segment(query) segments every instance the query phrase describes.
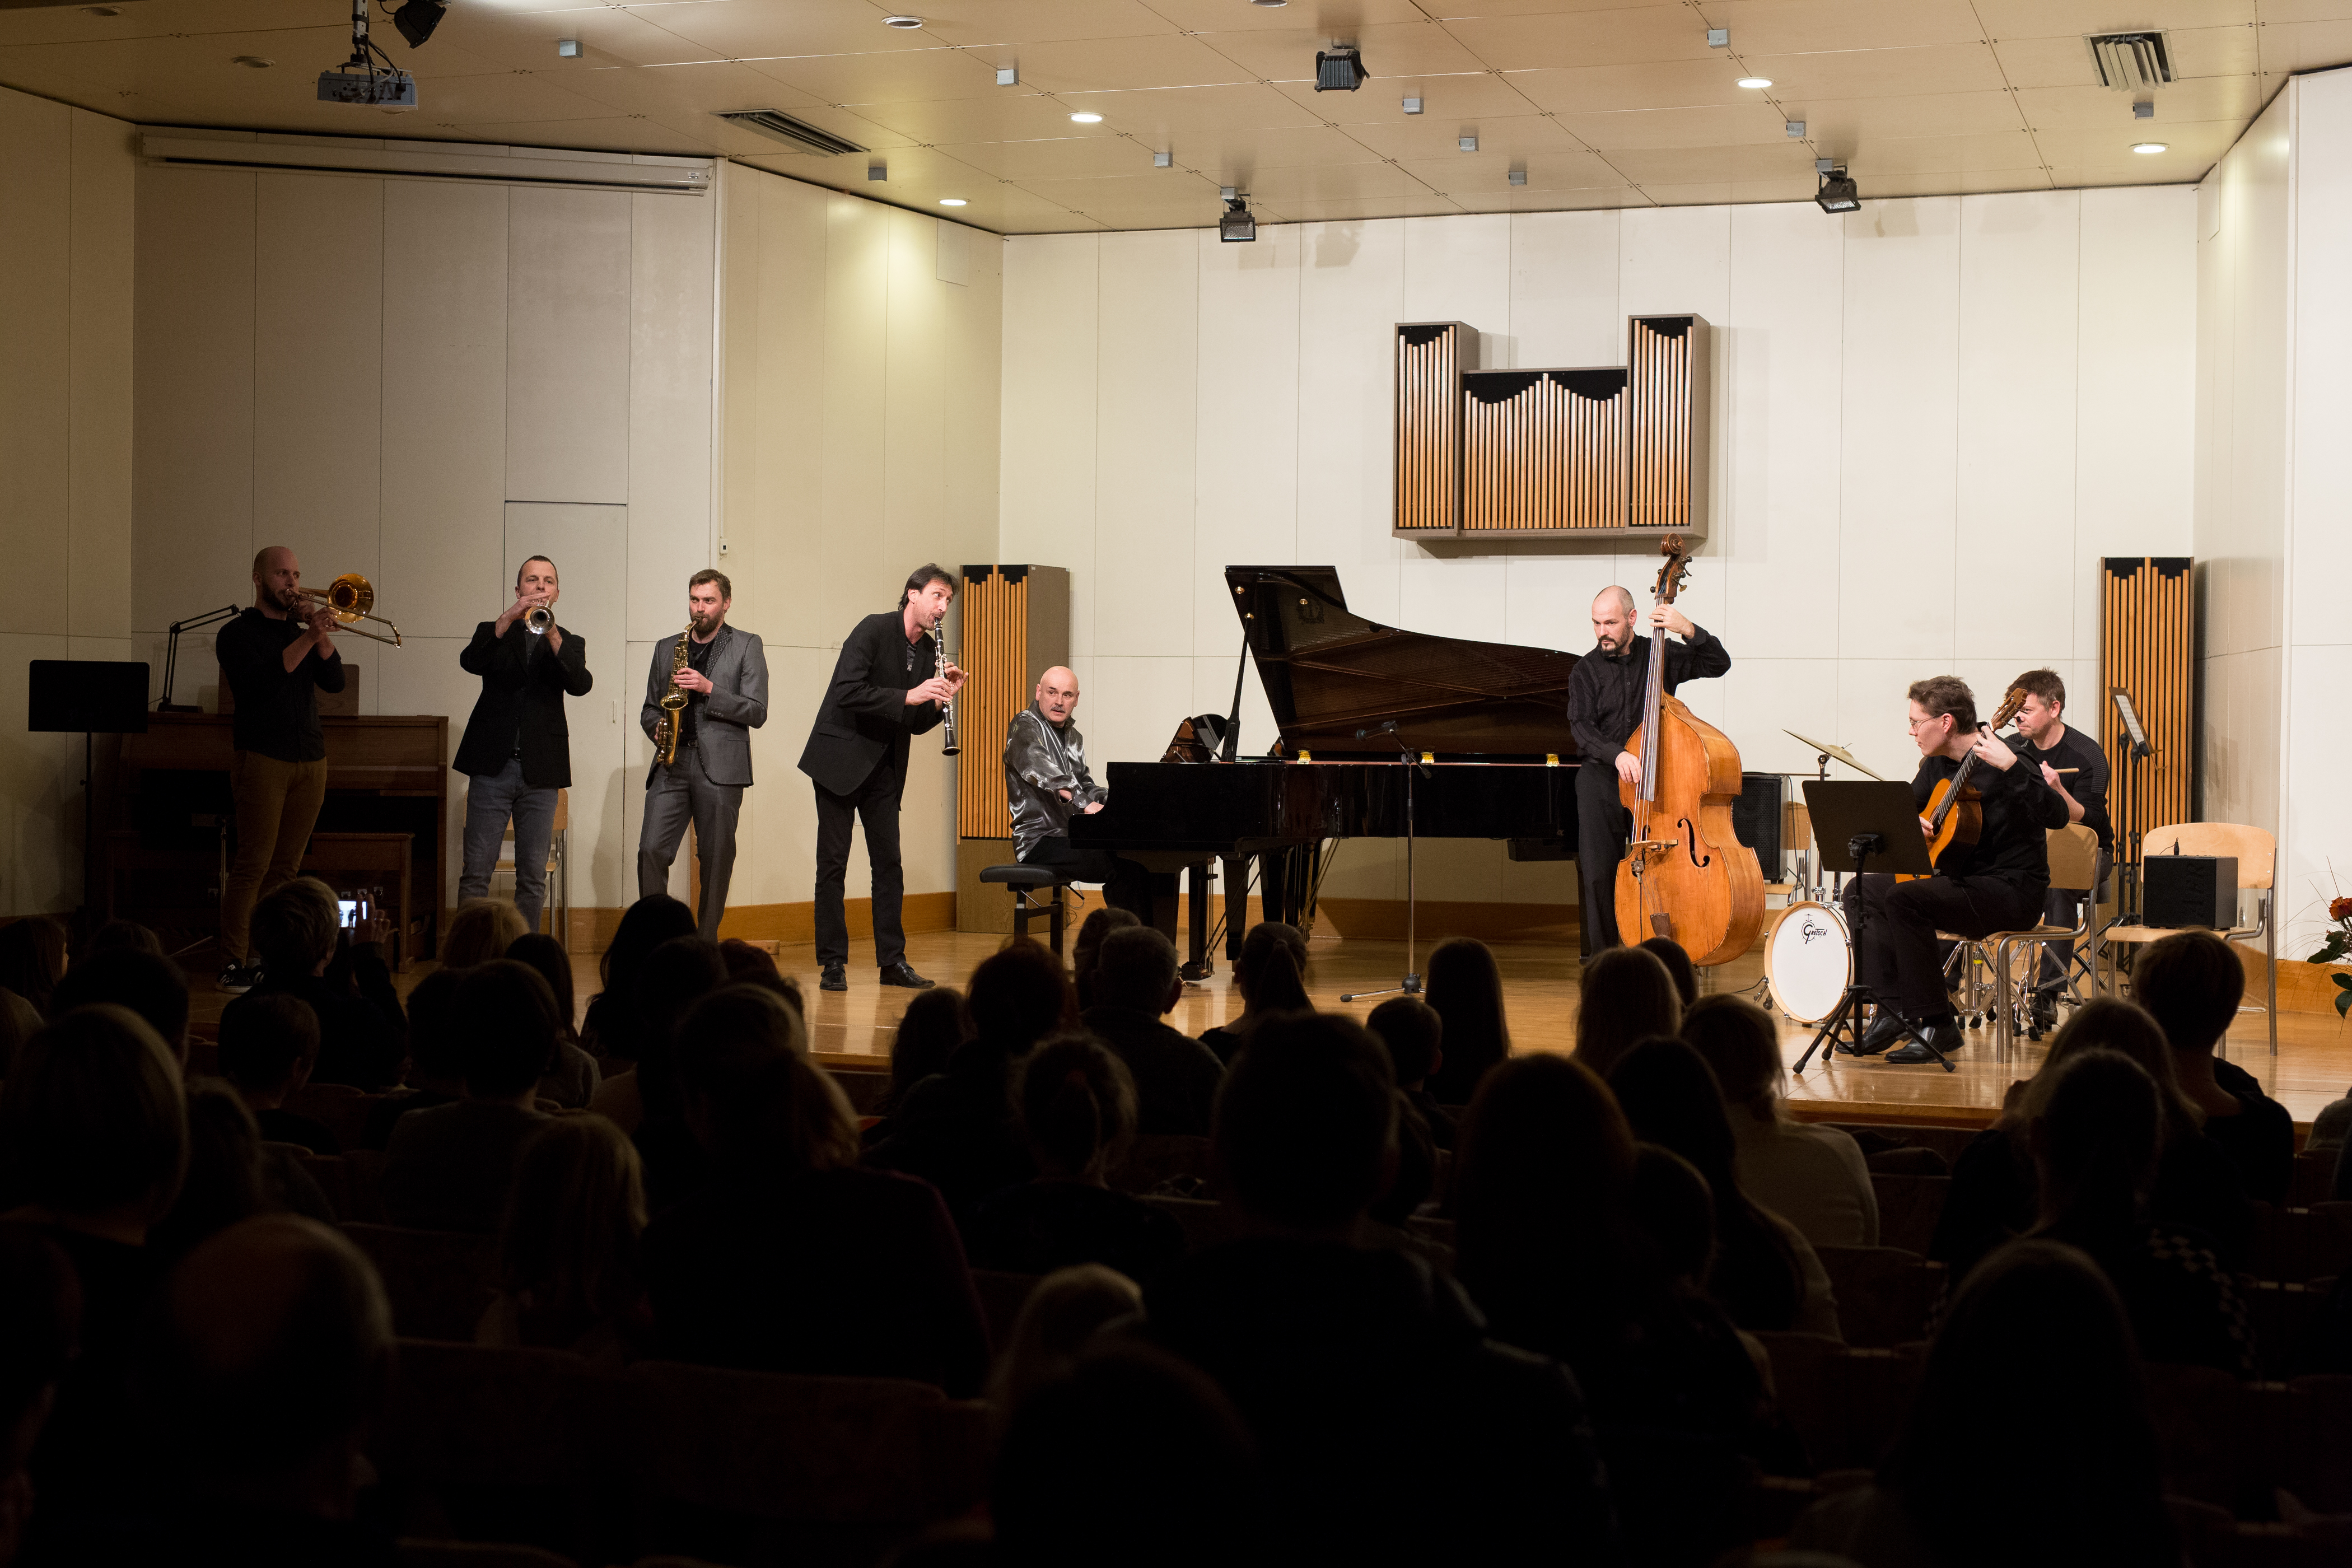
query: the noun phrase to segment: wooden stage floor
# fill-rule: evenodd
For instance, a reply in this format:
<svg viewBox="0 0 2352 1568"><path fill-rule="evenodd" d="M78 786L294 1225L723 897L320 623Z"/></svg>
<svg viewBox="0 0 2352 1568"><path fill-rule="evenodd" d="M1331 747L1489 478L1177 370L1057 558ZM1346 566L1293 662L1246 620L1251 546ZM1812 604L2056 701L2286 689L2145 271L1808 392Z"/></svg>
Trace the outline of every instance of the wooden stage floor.
<svg viewBox="0 0 2352 1568"><path fill-rule="evenodd" d="M1927 1066L1892 1068L1880 1059L1841 1058L1825 1068L1817 1063L1789 1087L1791 1104L1808 1117L1976 1125L1992 1121L2011 1081L2030 1075L2044 1047L2021 1039L2016 1061L1995 1061L1992 1030L1975 1031L1953 1074ZM2229 1058L2253 1073L2305 1125L2322 1106L2352 1089L2352 1031L2331 1016L2283 1013L2274 1064L2261 1014L2242 1014L2228 1042ZM818 993L812 947L781 949L778 963L809 989L814 1048L821 1053L887 1057L897 1020L911 993L878 986L870 947L861 939L854 946L847 994ZM1574 948L1530 943L1495 945L1504 975L1515 1047L1520 1050L1569 1050L1572 1046L1580 965ZM1373 1004L1339 1005L1339 994L1396 982L1404 960L1402 942L1319 938L1313 942L1307 985L1318 1006L1362 1016ZM1003 939L991 934L932 933L909 937L909 960L920 973L942 984L961 984ZM1239 1014L1241 998L1232 987L1230 967L1222 957L1206 983L1190 986L1170 1023L1194 1036ZM1715 990L1751 988L1762 978L1760 951L1715 973ZM1782 1019L1785 1057L1793 1064L1811 1037L1811 1029ZM583 998L596 986L593 960L581 959Z"/></svg>

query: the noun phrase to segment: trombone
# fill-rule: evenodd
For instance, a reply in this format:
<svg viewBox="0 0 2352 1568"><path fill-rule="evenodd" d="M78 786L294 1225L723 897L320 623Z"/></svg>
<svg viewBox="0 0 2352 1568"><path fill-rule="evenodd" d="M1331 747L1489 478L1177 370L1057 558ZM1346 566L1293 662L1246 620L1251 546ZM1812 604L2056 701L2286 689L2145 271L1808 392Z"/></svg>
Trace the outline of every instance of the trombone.
<svg viewBox="0 0 2352 1568"><path fill-rule="evenodd" d="M339 622L351 626L350 634L394 646L404 646L397 627L387 619L371 613L376 597L371 584L362 574L347 574L334 579L323 593L309 589L297 589L297 597L324 605ZM360 620L373 621L386 627L391 635L384 636L350 625Z"/></svg>

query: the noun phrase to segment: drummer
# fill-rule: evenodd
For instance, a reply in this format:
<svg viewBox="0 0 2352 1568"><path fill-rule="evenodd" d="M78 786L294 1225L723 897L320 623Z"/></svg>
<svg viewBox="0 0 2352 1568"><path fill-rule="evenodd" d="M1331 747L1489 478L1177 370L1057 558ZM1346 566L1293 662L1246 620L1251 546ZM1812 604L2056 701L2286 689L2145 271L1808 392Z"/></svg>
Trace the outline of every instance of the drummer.
<svg viewBox="0 0 2352 1568"><path fill-rule="evenodd" d="M2095 740L2064 722L2065 686L2055 671L2042 668L2021 674L2011 685L2028 693L2015 719L2019 738L2012 746L2021 760L2037 766L2045 783L2067 804L2070 820L2093 829L2098 843L2097 884L2090 895L2094 908L2103 896L2112 865L2113 828L2107 807L2109 764ZM2031 999L2035 1027L2045 1029L2054 1026L2055 996L2064 989L2074 952L2071 941L2044 943L2042 965ZM2042 922L2071 930L2078 923L2083 893L2053 887L2045 893Z"/></svg>

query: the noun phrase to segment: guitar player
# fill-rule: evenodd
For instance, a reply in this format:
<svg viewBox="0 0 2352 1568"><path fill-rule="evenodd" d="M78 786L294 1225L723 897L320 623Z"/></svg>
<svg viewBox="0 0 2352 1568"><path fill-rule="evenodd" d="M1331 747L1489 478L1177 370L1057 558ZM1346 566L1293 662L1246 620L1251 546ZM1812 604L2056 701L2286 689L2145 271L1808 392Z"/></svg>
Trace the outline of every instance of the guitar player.
<svg viewBox="0 0 2352 1568"><path fill-rule="evenodd" d="M1977 757L1969 783L1980 795L1981 826L1973 843L1952 842L1937 858L1935 876L1899 882L1890 874L1869 873L1850 881L1843 895L1850 925L1863 913L1856 971L1877 1002L1877 1018L1858 1045L1838 1047L1854 1056L1886 1052L1889 1064L1921 1064L1955 1052L1964 1041L1944 978L1937 931L1973 937L2032 927L2039 921L2049 882L2046 832L2066 826L2071 816L2064 798L1978 719L1973 693L1958 677L1942 676L1915 682L1908 689L1910 734L1923 759L1913 783L1924 833L1932 843L1934 828L1926 815L1935 785L1958 773L1964 758Z"/></svg>

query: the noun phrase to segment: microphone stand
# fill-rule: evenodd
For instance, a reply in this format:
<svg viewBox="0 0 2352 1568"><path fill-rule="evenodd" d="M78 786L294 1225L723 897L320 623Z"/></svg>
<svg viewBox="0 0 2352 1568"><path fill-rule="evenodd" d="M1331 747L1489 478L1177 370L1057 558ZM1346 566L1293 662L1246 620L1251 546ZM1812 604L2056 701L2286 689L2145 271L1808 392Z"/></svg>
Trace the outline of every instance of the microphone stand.
<svg viewBox="0 0 2352 1568"><path fill-rule="evenodd" d="M1360 728L1356 737L1363 740L1377 732L1388 734L1400 746L1405 773L1405 834L1408 876L1408 922L1405 972L1399 986L1381 990L1341 994L1339 1001L1348 1003L1396 994L1414 995L1422 994L1422 976L1414 970L1415 952L1414 798L1413 779L1423 765L1400 734L1396 721L1387 721L1375 730Z"/></svg>

